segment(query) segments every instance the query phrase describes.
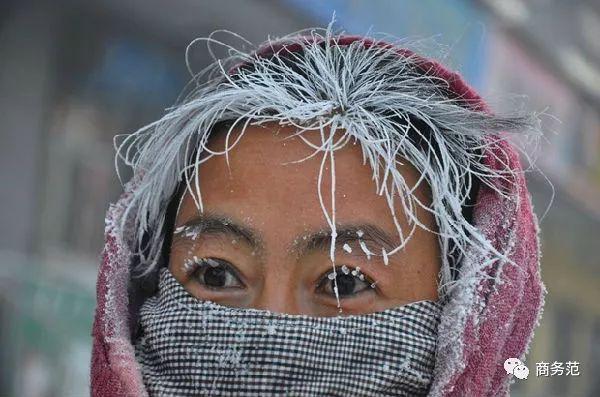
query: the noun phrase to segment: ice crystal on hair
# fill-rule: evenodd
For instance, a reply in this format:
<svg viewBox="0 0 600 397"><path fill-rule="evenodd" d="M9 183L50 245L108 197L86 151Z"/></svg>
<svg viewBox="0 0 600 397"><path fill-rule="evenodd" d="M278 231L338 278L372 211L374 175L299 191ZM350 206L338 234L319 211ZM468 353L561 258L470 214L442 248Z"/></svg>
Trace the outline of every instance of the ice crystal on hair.
<svg viewBox="0 0 600 397"><path fill-rule="evenodd" d="M359 245L361 249L365 254L366 255L368 260L370 260L372 255L372 253L368 248L366 244L363 240L359 240Z"/></svg>
<svg viewBox="0 0 600 397"><path fill-rule="evenodd" d="M389 258L387 253L385 249L386 248L382 248L382 256L385 267L389 265Z"/></svg>
<svg viewBox="0 0 600 397"><path fill-rule="evenodd" d="M230 56L218 60L194 77L195 89L160 119L127 136L118 146L117 157L133 168L137 187L123 217L122 232L141 259L139 269L143 274L156 267L163 241L167 204L182 181L200 212L204 210L199 178L195 169L212 156L227 155L243 138L246 126L273 123L297 127L296 135L314 150L310 157L320 156L321 162L318 181L315 190L332 236L330 255L333 267L336 232L335 156L337 151L349 144L359 143L364 161L372 170L375 191L386 199L400 242L394 249L383 253L383 260L403 249L418 228L429 229L416 216L420 208L434 215L442 254L441 287L449 287L453 282L453 269L467 254L486 259L480 261L484 267L499 259L507 260L506 253L497 251L480 230L465 218L463 209L475 180L503 195L507 192L503 186L515 179L510 168L494 169L485 165L484 156L497 156L495 162L507 163L503 155L488 149L506 138L505 132L538 132L538 115L519 112L507 115L499 115L484 111L449 91L449 83L422 66L422 58L374 39L368 46L362 39L340 45L330 26L322 30L312 30L264 43L257 52L243 52L228 46ZM222 122L226 125L226 148L219 152L209 149L207 142L216 125ZM410 163L421 176L415 185L409 184L400 171L399 164ZM424 203L413 193L422 185L427 185L431 193L431 203ZM326 171L331 182L330 202L325 203L322 187ZM405 215L405 220L395 218L399 207ZM361 246L369 258L372 254L361 241ZM316 144L307 136L317 136L321 144ZM232 139L234 129L239 129L241 133ZM210 38L205 40L212 44L221 44Z"/></svg>

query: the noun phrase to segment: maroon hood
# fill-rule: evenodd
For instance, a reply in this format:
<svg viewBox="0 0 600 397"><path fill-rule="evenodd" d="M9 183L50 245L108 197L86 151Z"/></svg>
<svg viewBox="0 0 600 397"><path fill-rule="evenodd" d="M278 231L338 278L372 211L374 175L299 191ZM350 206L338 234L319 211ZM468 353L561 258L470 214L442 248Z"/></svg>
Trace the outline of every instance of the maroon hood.
<svg viewBox="0 0 600 397"><path fill-rule="evenodd" d="M453 290L444 308L439 329L434 378L430 392L430 396L499 396L508 394L511 376L503 368L504 360L513 357L523 359L528 350L535 328L539 321L544 300L545 289L540 277L538 235L537 223L517 151L505 139L486 148L485 163L492 169L501 170L512 169L511 180L503 182L506 194L502 195L485 185L480 187L473 215L473 223L499 251L506 252L508 257L516 266L489 265L477 282ZM128 293L132 249L123 241L120 226L124 211L136 188L136 182L131 182L125 186L125 192L108 211L106 220L105 243L97 283L97 305L93 330L93 347L91 369L91 396L146 396L139 366L136 361L129 328L130 304ZM478 111L489 111L483 100L457 73L451 72L435 61L419 58L418 65L429 74L446 80L452 92ZM279 42L260 47L257 56L265 56L281 50L298 51L301 47L295 43ZM366 46L377 45L391 46L359 37L345 36L337 38L337 45L346 45L359 40ZM397 48L398 56L415 55L408 50Z"/></svg>

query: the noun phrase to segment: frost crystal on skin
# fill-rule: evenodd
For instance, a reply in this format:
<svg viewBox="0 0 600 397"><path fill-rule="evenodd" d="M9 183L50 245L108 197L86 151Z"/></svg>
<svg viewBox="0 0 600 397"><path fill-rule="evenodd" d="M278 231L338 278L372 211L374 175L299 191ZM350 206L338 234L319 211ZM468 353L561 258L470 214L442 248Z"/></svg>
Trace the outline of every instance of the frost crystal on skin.
<svg viewBox="0 0 600 397"><path fill-rule="evenodd" d="M375 41L367 46L361 40L338 46L330 25L326 30L310 30L302 37L296 35L265 43L261 48L279 48L280 43L293 44L302 49L296 52L280 51L264 56L242 52L230 46L230 57L218 60L193 78L195 82L208 78L162 118L127 136L117 147L117 158L133 168L137 187L122 219L122 237L134 235L128 242L141 259L138 272L149 273L156 265L162 245L166 205L179 183L183 182L199 210L204 211L197 167L213 156L224 155L228 162L228 153L242 140L246 126L270 123L297 127L296 136L310 146L321 160L316 191L332 237L330 257L333 268L336 234L335 152L347 145L357 143L362 149L363 161L371 167L376 192L386 199L401 243L386 255L402 251L418 227L429 230L416 216L418 208L434 214L442 253L441 290L453 286L452 268L469 255L481 257L481 269L498 261L509 262L505 252L498 252L480 230L466 220L462 210L475 179L503 196L506 189L503 184L512 183L514 172L507 166L503 169L486 166L481 155L495 156L494 161L506 165L505 156L487 149L506 139L504 132L532 132L538 135L539 120L536 114L495 115L476 108L466 100L448 95L449 84L431 71L420 68L421 58ZM216 123L228 121L226 149L218 152L210 149L207 143ZM407 182L397 166L403 163L411 164L421 176L415 186ZM431 192L431 204L422 202L414 193L420 185L427 185ZM327 168L331 182L330 203L324 203L323 182ZM407 226L402 227L396 216L399 207L405 215ZM232 140L234 129L240 130L240 134ZM320 143L307 139L315 136ZM471 277L479 277L476 269Z"/></svg>

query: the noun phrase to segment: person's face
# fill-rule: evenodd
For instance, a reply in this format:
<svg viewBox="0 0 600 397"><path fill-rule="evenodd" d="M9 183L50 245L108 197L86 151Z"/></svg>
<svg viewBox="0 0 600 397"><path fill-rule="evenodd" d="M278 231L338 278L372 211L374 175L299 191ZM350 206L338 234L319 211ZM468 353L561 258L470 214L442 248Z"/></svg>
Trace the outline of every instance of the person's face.
<svg viewBox="0 0 600 397"><path fill-rule="evenodd" d="M180 283L195 297L228 306L265 309L275 312L316 316L331 316L339 314L333 282L328 276L333 270L330 254L331 231L319 202L317 187L322 153L301 162L292 163L313 153L313 149L297 137L291 137L296 129L269 124L265 126L249 126L237 146L229 151L229 168L224 155L214 156L197 168L204 211L200 214L189 192L184 195L176 220L168 267ZM404 249L384 260L382 247L388 252L401 243L386 198L377 194L370 165L363 164L361 146L350 143L335 153L335 219L338 233L335 254L338 293L344 314L360 314L374 312L416 301L437 298L437 277L441 261L439 245L435 234L418 227ZM322 199L330 213L331 193L330 164L328 160L322 182ZM420 176L413 167L405 164L399 169L411 187ZM437 230L432 214L420 209L416 212L420 220L432 230ZM411 230L397 200L395 213L404 231ZM212 148L222 150L226 144L223 132L211 140ZM423 203L429 203L427 186L423 185L414 192ZM317 144L317 133L310 139Z"/></svg>

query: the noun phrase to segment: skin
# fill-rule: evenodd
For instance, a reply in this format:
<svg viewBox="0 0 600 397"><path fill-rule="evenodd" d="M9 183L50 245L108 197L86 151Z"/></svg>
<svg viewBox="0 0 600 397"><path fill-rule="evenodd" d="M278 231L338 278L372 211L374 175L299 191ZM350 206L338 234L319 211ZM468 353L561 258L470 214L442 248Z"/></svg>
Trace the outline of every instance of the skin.
<svg viewBox="0 0 600 397"><path fill-rule="evenodd" d="M169 262L170 271L189 293L202 300L210 300L226 306L265 309L275 312L316 316L332 316L340 314L332 282L326 276L333 271L330 256L330 230L318 198L317 181L322 154L298 163L289 163L313 154L313 149L292 134L297 132L294 127L265 124L261 126L248 126L244 135L235 147L229 151L229 167L224 156L215 156L198 167L204 213L199 212L189 192L185 192L177 215ZM417 301L437 299L437 278L440 267L440 250L436 234L418 227L405 249L389 257L388 266L384 262L381 249L387 246L388 252L400 242L386 199L376 193L370 166L363 163L360 146L351 142L335 153L336 222L338 233L335 255L335 266L345 265L351 270L359 266L365 281L348 274L342 279L342 269L337 269L341 308L344 314L361 314L375 312ZM419 173L406 163L398 168L411 187L417 181ZM331 183L330 170L326 168L322 188L324 201L329 208ZM436 230L435 221L431 214L419 208L416 216L432 230ZM222 150L225 146L225 133L219 133L210 141L211 149ZM422 183L415 193L422 202L428 203L430 194L426 185ZM400 205L396 203L396 215L404 230L410 230ZM215 270L210 264L217 265L220 282L227 279L223 286L214 287ZM369 260L359 244L360 239L374 254ZM304 133L315 143L319 142L318 132ZM202 261L202 258L213 258L219 262ZM238 129L230 139L230 144L240 132ZM193 233L202 227L203 233Z"/></svg>

